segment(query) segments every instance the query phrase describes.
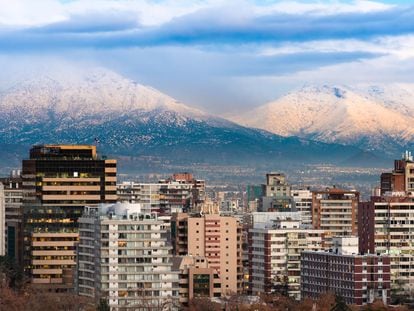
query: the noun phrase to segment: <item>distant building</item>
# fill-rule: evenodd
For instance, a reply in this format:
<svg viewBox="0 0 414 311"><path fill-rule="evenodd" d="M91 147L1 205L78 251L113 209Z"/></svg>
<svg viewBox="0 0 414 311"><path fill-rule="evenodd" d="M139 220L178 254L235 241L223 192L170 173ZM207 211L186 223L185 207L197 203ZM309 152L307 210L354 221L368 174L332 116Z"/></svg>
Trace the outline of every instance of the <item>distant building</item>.
<svg viewBox="0 0 414 311"><path fill-rule="evenodd" d="M323 246L323 241L324 231L301 228L300 213L296 213L296 217L287 217L273 218L271 213L267 213L269 218L267 222L260 221L260 213L256 213L258 218L252 229L249 230L249 257L250 269L249 273L250 283L249 287L251 294L256 295L263 293L282 292L296 299L300 299L300 267L301 253L305 250L321 250ZM281 214L291 214L279 212Z"/></svg>
<svg viewBox="0 0 414 311"><path fill-rule="evenodd" d="M402 154L402 159L394 161L394 171L381 174L381 180L380 184L381 190L381 195L384 195L388 192L414 192L414 164L413 157L410 152L406 151L406 152Z"/></svg>
<svg viewBox="0 0 414 311"><path fill-rule="evenodd" d="M291 187L288 183L284 174L280 173L267 173L266 176L266 184L262 185L264 194L261 198L257 211L261 212L282 211L294 211L294 207L295 207L293 199L291 196Z"/></svg>
<svg viewBox="0 0 414 311"><path fill-rule="evenodd" d="M119 201L124 202L149 204L152 211L165 215L170 215L177 212L186 212L191 210L204 202L205 198L205 184L204 180L200 180L193 178L192 174L186 173L175 174L170 178L161 180L157 183L146 183L124 182L117 185L117 190Z"/></svg>
<svg viewBox="0 0 414 311"><path fill-rule="evenodd" d="M266 175L265 196L270 197L277 197L290 196L290 194L291 188L286 179L286 178L285 174L281 173L268 173Z"/></svg>
<svg viewBox="0 0 414 311"><path fill-rule="evenodd" d="M312 191L312 224L315 229L320 229L326 231L327 237L353 235L358 235L358 214L359 192L344 190L336 188L329 188L323 191Z"/></svg>
<svg viewBox="0 0 414 311"><path fill-rule="evenodd" d="M24 266L31 279L32 284L46 288L57 290L73 290L73 274L75 266L75 245L78 240L78 220L86 205L95 206L104 202L110 203L117 201L116 188L116 160L104 159L99 158L96 151L96 146L72 145L38 145L31 148L30 153L30 159L23 160L22 172L23 200L23 231L24 239L23 252Z"/></svg>
<svg viewBox="0 0 414 311"><path fill-rule="evenodd" d="M363 305L372 302L377 299L382 300L384 304L388 304L390 300L390 258L387 256L382 256L370 254L362 255L358 254L358 237L349 236L345 237L334 237L332 251L305 251L302 253L301 266L301 293L302 299L308 297L316 300L321 294L331 292L342 297L347 304Z"/></svg>
<svg viewBox="0 0 414 311"><path fill-rule="evenodd" d="M295 210L299 212L300 212L301 215L302 225L306 227L312 228L312 192L307 188L294 188L296 189L291 189L291 195L293 199L295 206Z"/></svg>
<svg viewBox="0 0 414 311"><path fill-rule="evenodd" d="M178 213L172 217L171 229L174 254L178 256L188 255L195 256L202 256L207 258L209 267L215 269L219 275L221 284L221 293L225 295L233 293L240 294L243 289L242 242L242 229L237 219L230 216L221 216L217 214L193 215Z"/></svg>
<svg viewBox="0 0 414 311"><path fill-rule="evenodd" d="M97 303L101 299L107 300L111 310L178 310L178 272L172 272L171 248L167 243L167 232L163 221L159 221L156 214L141 213L140 204L117 203L110 205L101 205L97 207L87 207L83 215L79 220L79 232L80 236L77 257L78 263L77 267L76 288L79 295L93 298Z"/></svg>
<svg viewBox="0 0 414 311"><path fill-rule="evenodd" d="M179 282L180 286L179 293L179 300L182 305L187 306L189 302L194 298L208 298L221 297L221 284L219 276L216 270L209 267L208 261L205 257L197 256L178 256L173 258L173 271L179 271Z"/></svg>

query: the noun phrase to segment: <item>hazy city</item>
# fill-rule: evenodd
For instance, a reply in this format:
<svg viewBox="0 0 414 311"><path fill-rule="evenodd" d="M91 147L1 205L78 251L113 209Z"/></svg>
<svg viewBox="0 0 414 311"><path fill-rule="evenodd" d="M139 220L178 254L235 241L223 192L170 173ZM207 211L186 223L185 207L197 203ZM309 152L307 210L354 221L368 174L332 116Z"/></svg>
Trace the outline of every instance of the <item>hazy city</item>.
<svg viewBox="0 0 414 311"><path fill-rule="evenodd" d="M414 1L397 0L0 0L0 311L405 311L414 310Z"/></svg>

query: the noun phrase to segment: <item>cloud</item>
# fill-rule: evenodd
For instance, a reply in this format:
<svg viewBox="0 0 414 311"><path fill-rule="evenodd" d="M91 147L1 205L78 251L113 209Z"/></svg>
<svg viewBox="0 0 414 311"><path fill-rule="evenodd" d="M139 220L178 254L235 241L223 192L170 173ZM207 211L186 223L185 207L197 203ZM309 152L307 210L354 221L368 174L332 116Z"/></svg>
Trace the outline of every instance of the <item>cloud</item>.
<svg viewBox="0 0 414 311"><path fill-rule="evenodd" d="M159 0L155 1L111 0L66 1L38 0L39 8L28 0L15 0L10 7L4 3L0 15L0 61L7 63L22 63L20 58L26 58L25 64L37 62L48 65L51 58L58 64L61 58L76 63L80 61L110 68L144 84L150 85L186 103L216 112L233 110L243 106L254 106L273 99L292 88L305 83L318 83L389 80L414 81L410 70L414 61L414 6L382 3L378 1L293 1L201 0L193 1Z"/></svg>
<svg viewBox="0 0 414 311"><path fill-rule="evenodd" d="M20 29L4 29L0 33L0 46L3 50L65 48L113 48L146 47L168 45L204 45L209 46L261 44L281 44L289 42L303 42L315 40L344 39L360 39L369 40L377 37L409 34L414 32L414 6L408 7L391 7L387 9L375 10L369 10L361 12L341 12L322 15L319 11L304 13L286 13L273 10L268 14L256 14L251 9L251 5L243 4L236 6L234 4L202 9L175 18L159 25L146 26L138 22L138 13L134 11L117 10L110 12L94 12L75 15L70 15L68 19L43 26Z"/></svg>

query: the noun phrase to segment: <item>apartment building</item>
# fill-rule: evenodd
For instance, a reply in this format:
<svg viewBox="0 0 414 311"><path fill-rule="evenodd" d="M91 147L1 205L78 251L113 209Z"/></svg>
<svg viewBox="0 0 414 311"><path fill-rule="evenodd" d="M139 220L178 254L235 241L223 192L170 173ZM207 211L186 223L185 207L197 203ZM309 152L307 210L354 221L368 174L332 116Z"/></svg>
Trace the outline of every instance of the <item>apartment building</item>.
<svg viewBox="0 0 414 311"><path fill-rule="evenodd" d="M29 274L32 284L57 290L68 290L73 289L73 275L75 263L75 245L78 240L78 219L86 205L93 206L103 202L116 202L116 160L102 159L98 157L95 146L73 145L39 145L31 148L29 159L23 161L22 177L23 197L23 255L25 271Z"/></svg>
<svg viewBox="0 0 414 311"><path fill-rule="evenodd" d="M308 189L310 188L294 188L292 189L291 190L291 195L293 199L295 206L295 210L299 212L300 212L302 225L303 226L310 228L312 228L312 192Z"/></svg>
<svg viewBox="0 0 414 311"><path fill-rule="evenodd" d="M23 248L22 244L23 240L22 233L22 206L23 198L22 181L20 173L20 170L13 170L8 178L0 178L0 183L2 183L4 187L5 215L4 213L5 221L5 254L9 257L16 260L17 262L21 263L21 258L18 250Z"/></svg>
<svg viewBox="0 0 414 311"><path fill-rule="evenodd" d="M125 182L118 184L117 189L118 196L120 202L141 203L145 203L150 205L152 211L165 215L170 215L176 212L184 212L189 211L194 207L204 202L205 194L205 182L202 180L194 179L192 175L188 173L178 173L173 175L170 178L161 180L157 183L145 183Z"/></svg>
<svg viewBox="0 0 414 311"><path fill-rule="evenodd" d="M359 212L359 222L360 252L364 253L389 255L391 263L391 287L394 294L414 297L414 276L412 272L414 269L414 246L412 242L414 239L414 197L406 196L399 192L379 197L372 197L370 201L360 203Z"/></svg>
<svg viewBox="0 0 414 311"><path fill-rule="evenodd" d="M316 191L312 192L312 222L313 228L324 230L326 233L326 238L330 247L329 237L337 236L356 235L358 234L358 214L359 192L340 189L333 187L335 188L328 188L323 191Z"/></svg>
<svg viewBox="0 0 414 311"><path fill-rule="evenodd" d="M383 301L384 305L390 302L390 258L387 256L368 254L362 255L358 254L358 237L346 236L348 237L333 237L333 248L329 251L306 251L302 252L301 265L301 294L302 298L309 298L316 299L322 294L329 292L333 293L342 297L346 303L360 306L366 304L371 303L378 299Z"/></svg>
<svg viewBox="0 0 414 311"><path fill-rule="evenodd" d="M76 288L79 295L93 298L97 302L101 299L107 300L111 310L178 310L178 272L172 272L172 262L171 247L167 242L167 231L162 220L159 220L156 213L142 213L140 204L132 204L118 203L116 204L106 204L95 207L86 207L83 215L79 220L79 246L77 252L77 259Z"/></svg>
<svg viewBox="0 0 414 311"><path fill-rule="evenodd" d="M243 289L242 241L242 229L237 219L231 216L222 216L218 214L192 215L182 213L178 213L172 217L171 229L173 246L175 255L181 255L202 256L207 258L209 267L216 270L220 278L222 295L227 295L233 293L241 293Z"/></svg>
<svg viewBox="0 0 414 311"><path fill-rule="evenodd" d="M296 299L300 299L300 268L301 253L305 250L321 250L323 246L324 231L320 230L306 229L301 226L300 214L297 212L295 217L285 217L269 218L268 223L258 222L249 231L249 259L250 269L249 274L250 290L251 294L256 295L263 293L282 292Z"/></svg>
<svg viewBox="0 0 414 311"><path fill-rule="evenodd" d="M207 258L200 256L177 256L173 258L173 270L179 272L179 300L182 305L187 306L190 301L195 298L208 298L221 297L221 284L219 276L216 270L209 267Z"/></svg>
<svg viewBox="0 0 414 311"><path fill-rule="evenodd" d="M386 172L381 174L380 189L381 187L381 195L384 195L389 192L403 192L407 193L410 192L414 192L414 163L412 153L407 151L402 154L402 158L394 161L394 168L392 172Z"/></svg>

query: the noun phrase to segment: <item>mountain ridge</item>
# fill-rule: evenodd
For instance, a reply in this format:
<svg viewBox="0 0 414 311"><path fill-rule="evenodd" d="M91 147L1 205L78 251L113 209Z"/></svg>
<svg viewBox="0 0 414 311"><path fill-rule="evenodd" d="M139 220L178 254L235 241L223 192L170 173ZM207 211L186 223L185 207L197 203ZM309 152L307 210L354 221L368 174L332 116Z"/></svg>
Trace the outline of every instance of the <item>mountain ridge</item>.
<svg viewBox="0 0 414 311"><path fill-rule="evenodd" d="M185 105L154 89L144 86L104 69L93 71L80 71L66 77L61 71L57 76L46 72L33 79L29 79L12 87L0 92L0 145L4 146L52 143L91 144L97 137L100 142L100 148L108 155L136 157L154 155L161 157L163 161L179 163L220 163L229 164L240 163L257 165L265 163L270 166L280 165L284 163L313 163L317 162L340 163L360 152L358 148L320 142L294 137L283 137L264 130L248 128Z"/></svg>
<svg viewBox="0 0 414 311"><path fill-rule="evenodd" d="M321 85L323 86L306 86L243 114L228 118L242 125L263 129L282 136L295 136L330 143L332 142L355 146L367 151L383 151L390 155L412 146L414 139L414 102L408 102L402 109L398 104L404 96L393 96L398 98L392 101L392 96L386 97L381 101L379 93L372 92L373 87L354 87ZM386 94L387 88L382 86L381 91ZM398 90L398 86L394 86L394 91ZM412 115L403 112L412 111Z"/></svg>

